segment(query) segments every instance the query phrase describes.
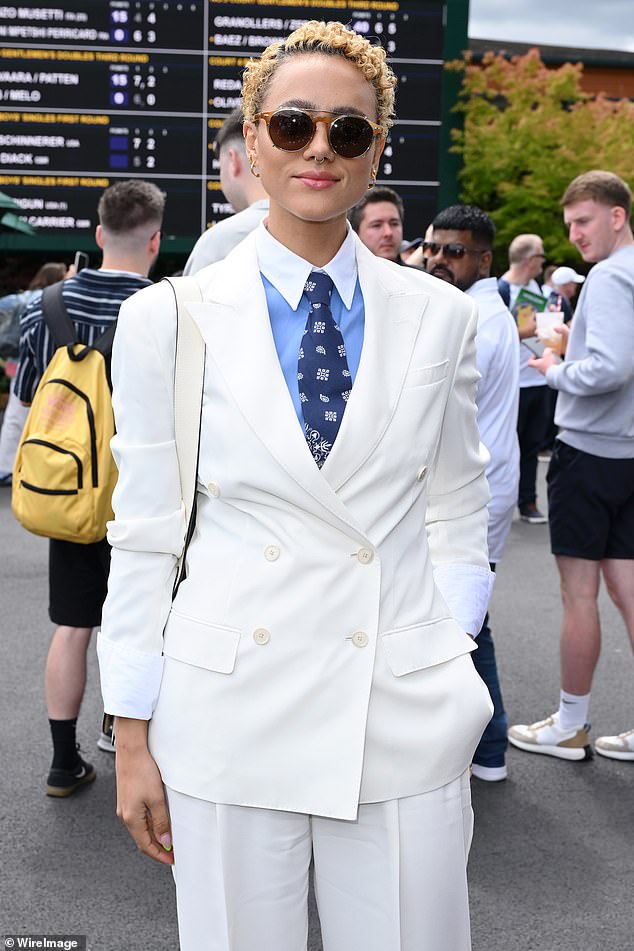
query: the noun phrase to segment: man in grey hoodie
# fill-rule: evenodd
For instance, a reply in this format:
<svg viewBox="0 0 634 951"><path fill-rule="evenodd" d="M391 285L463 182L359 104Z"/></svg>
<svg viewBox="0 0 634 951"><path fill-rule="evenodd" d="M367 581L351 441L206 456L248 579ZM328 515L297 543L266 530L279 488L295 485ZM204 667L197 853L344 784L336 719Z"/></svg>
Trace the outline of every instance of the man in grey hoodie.
<svg viewBox="0 0 634 951"><path fill-rule="evenodd" d="M559 711L532 725L517 724L509 730L509 741L520 749L578 761L591 755L588 718L591 685L600 650L600 627L597 598L602 575L609 595L621 613L634 646L634 239L630 223L631 193L627 184L611 172L594 170L575 178L561 200L571 243L576 245L585 261L596 263L584 284L570 332L565 362L560 362L550 349L530 362L559 393L555 420L560 429L548 474L549 518L552 550L560 573L563 608L561 635L561 690ZM634 761L634 728L615 736L599 737L594 744L597 752L612 759Z"/></svg>

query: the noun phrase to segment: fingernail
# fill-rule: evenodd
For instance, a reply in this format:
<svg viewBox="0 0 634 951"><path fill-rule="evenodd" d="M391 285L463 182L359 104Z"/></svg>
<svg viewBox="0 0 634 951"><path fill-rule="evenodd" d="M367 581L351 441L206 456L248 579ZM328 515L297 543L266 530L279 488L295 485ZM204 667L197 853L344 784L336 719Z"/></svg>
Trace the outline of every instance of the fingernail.
<svg viewBox="0 0 634 951"><path fill-rule="evenodd" d="M165 833L159 837L159 841L166 852L170 852L172 848L172 842L171 837L169 833Z"/></svg>

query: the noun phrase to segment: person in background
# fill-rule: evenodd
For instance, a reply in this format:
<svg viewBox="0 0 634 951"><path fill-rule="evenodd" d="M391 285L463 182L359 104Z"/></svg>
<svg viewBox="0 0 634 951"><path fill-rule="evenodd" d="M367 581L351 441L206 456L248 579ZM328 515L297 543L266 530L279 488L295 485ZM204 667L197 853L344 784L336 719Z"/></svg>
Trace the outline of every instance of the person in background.
<svg viewBox="0 0 634 951"><path fill-rule="evenodd" d="M46 794L57 798L71 796L81 786L95 779L95 770L80 754L76 738L76 726L86 682L86 656L93 628L100 626L102 608L106 593L110 559L110 548L105 538L91 545L55 539L49 539L49 616L55 627L47 658L45 676L46 701L53 747L53 756L46 784ZM80 343L91 346L117 318L121 301L150 284L148 274L159 252L165 196L154 184L135 180L118 182L105 190L99 201L96 241L103 255L100 269L85 268L63 283L63 301ZM30 303L21 322L19 364L15 382L15 396L25 404L32 402L38 384L55 352L55 346L42 314L41 296Z"/></svg>
<svg viewBox="0 0 634 951"><path fill-rule="evenodd" d="M568 323L572 318L574 301L577 294L585 280L584 276L576 272L572 267L562 266L553 270L551 278L551 292L549 298L549 305L561 309L564 315L564 322Z"/></svg>
<svg viewBox="0 0 634 951"><path fill-rule="evenodd" d="M194 246L183 271L184 275L192 275L206 266L222 259L265 218L268 208L268 198L259 178L252 174L246 154L242 132L243 122L242 110L237 108L226 118L215 139L214 150L220 164L220 181L223 193L237 213L217 223L203 233Z"/></svg>
<svg viewBox="0 0 634 951"><path fill-rule="evenodd" d="M12 483L12 475L17 449L28 413L28 410L14 394L14 380L17 369L18 345L14 351L1 352L0 356L6 359L5 373L11 381L8 401L0 429L0 486L10 487ZM41 266L30 283L26 291L10 295L0 300L0 311L7 312L7 317L13 324L17 323L29 304L43 288L74 274L74 267L61 262L48 262Z"/></svg>
<svg viewBox="0 0 634 951"><path fill-rule="evenodd" d="M455 205L440 212L434 220L431 238L423 244L429 274L453 284L475 300L478 306L478 321L476 341L477 366L481 375L476 394L477 415L481 439L491 456L486 471L490 492L488 537L489 559L493 571L500 560L510 527L516 502L519 473L519 448L517 434L519 387L519 342L514 320L498 293L497 282L490 274L495 227L490 217L477 206ZM506 780L507 716L504 708L488 612L477 638L478 649L472 654L474 665L488 688L494 705L494 713L473 756L472 773L479 779L492 782Z"/></svg>
<svg viewBox="0 0 634 951"><path fill-rule="evenodd" d="M608 171L594 170L574 178L561 200L569 237L586 262L595 264L584 284L570 329L566 358L562 363L549 348L530 363L558 393L556 416L559 434L547 474L551 546L560 576L563 611L560 639L561 683L559 708L554 714L532 724L518 724L509 729L509 741L519 749L569 760L582 760L591 757L589 709L593 675L600 655L601 633L598 600L601 579L623 619L634 647L634 239L631 226L632 197L628 184ZM596 739L595 751L608 758L634 762L634 727L620 734Z"/></svg>
<svg viewBox="0 0 634 951"><path fill-rule="evenodd" d="M518 434L520 449L520 477L518 493L518 506L521 519L531 524L544 524L547 520L537 505L537 475L538 455L547 442L552 411L548 388L542 375L529 365L529 360L532 356L543 352L543 347L536 337L536 321L533 313L533 318L518 328L520 340L520 353ZM537 280L542 271L545 259L543 243L541 237L535 234L520 234L513 239L508 249L509 269L498 281L499 292L504 302L511 312L515 313L516 301L521 290L525 289L541 296L541 286Z"/></svg>
<svg viewBox="0 0 634 951"><path fill-rule="evenodd" d="M349 211L348 217L352 227L366 247L379 257L405 266L406 262L401 256L400 251L403 240L404 204L397 192L386 186L375 186L358 204Z"/></svg>

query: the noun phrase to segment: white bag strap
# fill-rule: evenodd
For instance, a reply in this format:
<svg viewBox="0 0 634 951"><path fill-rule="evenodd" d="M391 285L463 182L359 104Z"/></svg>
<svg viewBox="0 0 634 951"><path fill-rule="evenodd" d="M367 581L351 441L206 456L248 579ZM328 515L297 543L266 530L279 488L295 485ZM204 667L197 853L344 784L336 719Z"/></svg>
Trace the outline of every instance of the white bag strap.
<svg viewBox="0 0 634 951"><path fill-rule="evenodd" d="M192 277L164 278L171 286L175 295L177 324L174 394L175 438L181 486L182 498L185 510L187 529L184 547L179 559L174 594L184 575L185 556L195 525L195 504L204 382L205 356L205 345L199 330L188 309L188 304L203 301L202 293L198 282Z"/></svg>

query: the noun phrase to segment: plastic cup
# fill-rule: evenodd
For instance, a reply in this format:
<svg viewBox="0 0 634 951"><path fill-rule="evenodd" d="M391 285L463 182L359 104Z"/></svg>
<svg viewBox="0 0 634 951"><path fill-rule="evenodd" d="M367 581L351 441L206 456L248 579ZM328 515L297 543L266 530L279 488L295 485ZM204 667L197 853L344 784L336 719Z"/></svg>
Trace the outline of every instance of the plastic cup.
<svg viewBox="0 0 634 951"><path fill-rule="evenodd" d="M547 310L536 314L537 330L537 335L543 344L558 354L562 353L563 343L563 339L562 335L556 332L554 328L563 325L564 321L564 312Z"/></svg>

